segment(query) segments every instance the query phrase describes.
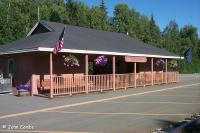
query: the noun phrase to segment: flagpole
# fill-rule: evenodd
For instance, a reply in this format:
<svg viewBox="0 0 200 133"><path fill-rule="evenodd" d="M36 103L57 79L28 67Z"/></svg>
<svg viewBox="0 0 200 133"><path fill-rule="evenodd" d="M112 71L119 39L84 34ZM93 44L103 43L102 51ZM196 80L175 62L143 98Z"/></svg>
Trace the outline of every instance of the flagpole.
<svg viewBox="0 0 200 133"><path fill-rule="evenodd" d="M179 63L179 71L180 73L180 69L181 59L181 51L180 49L179 56L180 56Z"/></svg>
<svg viewBox="0 0 200 133"><path fill-rule="evenodd" d="M53 53L56 54L60 51L61 51L62 47L63 47L64 39L65 29L65 25L60 36L57 42L56 43L56 44L53 50ZM52 55L53 56L51 52L50 54L50 93L49 97L52 98L53 98L53 92L54 94L53 89L54 89L53 84L53 62L52 57L53 59Z"/></svg>
<svg viewBox="0 0 200 133"><path fill-rule="evenodd" d="M40 14L39 6L38 7L38 21L40 21L40 15L39 12Z"/></svg>
<svg viewBox="0 0 200 133"><path fill-rule="evenodd" d="M52 61L53 63L52 58L52 53L50 53L50 98L53 98L53 64Z"/></svg>

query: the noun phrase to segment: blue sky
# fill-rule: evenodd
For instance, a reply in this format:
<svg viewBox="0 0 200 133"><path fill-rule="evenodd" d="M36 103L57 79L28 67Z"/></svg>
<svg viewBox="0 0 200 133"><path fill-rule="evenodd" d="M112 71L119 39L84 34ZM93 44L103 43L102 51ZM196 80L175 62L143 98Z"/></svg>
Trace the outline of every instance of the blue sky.
<svg viewBox="0 0 200 133"><path fill-rule="evenodd" d="M200 0L105 0L105 2L109 16L113 16L114 6L119 3L125 3L130 7L128 8L133 8L137 10L139 12L145 15L150 17L152 13L153 14L156 21L161 30L163 30L169 22L171 20L176 20L179 26L179 28L185 26L183 25L191 24L198 28L198 33L200 37ZM100 0L78 0L85 3L90 6L100 5Z"/></svg>

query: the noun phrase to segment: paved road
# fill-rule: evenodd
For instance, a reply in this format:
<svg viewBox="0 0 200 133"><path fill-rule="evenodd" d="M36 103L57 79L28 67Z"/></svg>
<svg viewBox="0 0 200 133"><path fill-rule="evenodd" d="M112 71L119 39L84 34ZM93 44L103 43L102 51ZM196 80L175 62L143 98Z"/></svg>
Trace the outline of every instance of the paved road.
<svg viewBox="0 0 200 133"><path fill-rule="evenodd" d="M0 132L4 133L9 132L51 132L58 132L62 133L67 132L104 132L123 133L127 132L142 133L151 133L155 128L165 126L172 122L181 120L192 114L200 111L200 76L198 75L183 75L181 78L181 82L177 84L173 84L158 86L123 90L119 90L115 92L111 91L103 93L95 93L84 95L78 95L71 97L56 98L52 100L46 98L36 97L16 97L9 95L0 95ZM12 127L12 130L8 129Z"/></svg>

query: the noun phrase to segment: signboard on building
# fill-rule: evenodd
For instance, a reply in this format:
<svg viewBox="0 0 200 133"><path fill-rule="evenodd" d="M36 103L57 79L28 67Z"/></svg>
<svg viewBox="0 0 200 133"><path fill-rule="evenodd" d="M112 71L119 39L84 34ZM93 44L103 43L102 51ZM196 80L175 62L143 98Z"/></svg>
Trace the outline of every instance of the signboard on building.
<svg viewBox="0 0 200 133"><path fill-rule="evenodd" d="M143 63L147 62L147 58L146 57L134 56L125 56L125 62L143 62Z"/></svg>

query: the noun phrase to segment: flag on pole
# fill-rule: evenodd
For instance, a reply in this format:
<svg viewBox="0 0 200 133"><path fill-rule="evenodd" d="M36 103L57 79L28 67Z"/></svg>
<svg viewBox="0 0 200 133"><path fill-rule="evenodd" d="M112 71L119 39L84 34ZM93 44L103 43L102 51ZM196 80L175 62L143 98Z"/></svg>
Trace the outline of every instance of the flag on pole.
<svg viewBox="0 0 200 133"><path fill-rule="evenodd" d="M53 50L53 53L56 54L60 51L61 51L61 50L63 47L64 41L65 27L64 27L62 32L57 42L56 43L56 44Z"/></svg>
<svg viewBox="0 0 200 133"><path fill-rule="evenodd" d="M189 47L185 52L185 54L184 52L185 58L187 63L190 64L192 60L192 56L191 49Z"/></svg>

